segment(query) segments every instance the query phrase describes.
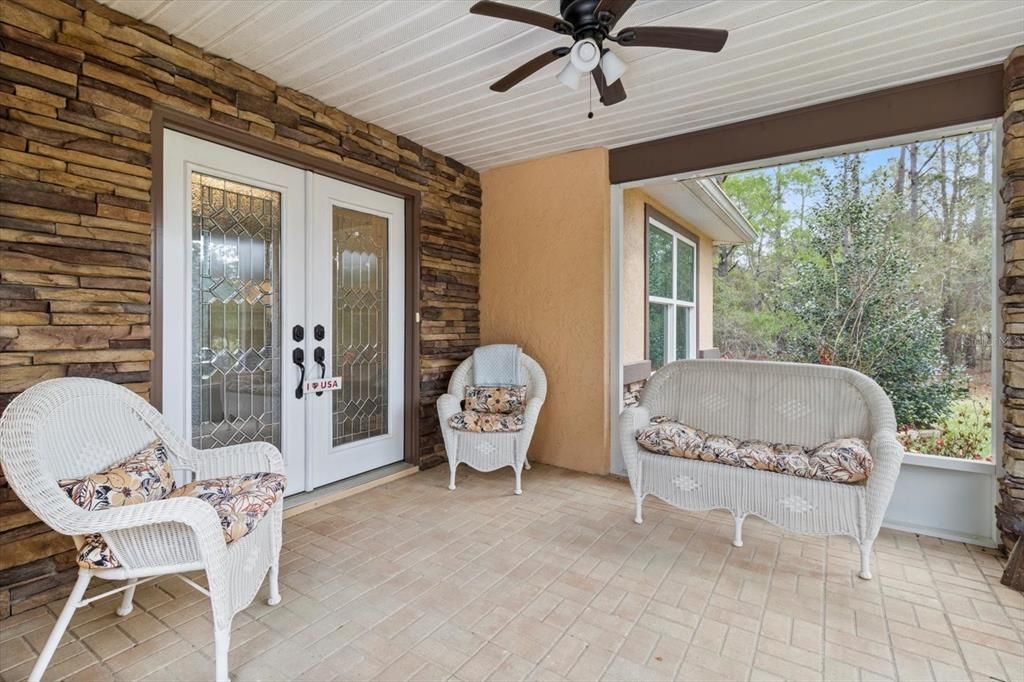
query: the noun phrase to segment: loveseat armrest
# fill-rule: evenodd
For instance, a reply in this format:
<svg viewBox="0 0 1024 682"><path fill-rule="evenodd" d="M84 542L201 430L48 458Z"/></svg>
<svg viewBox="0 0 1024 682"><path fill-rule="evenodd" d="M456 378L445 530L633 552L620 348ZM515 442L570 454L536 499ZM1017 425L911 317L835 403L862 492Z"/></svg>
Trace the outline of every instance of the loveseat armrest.
<svg viewBox="0 0 1024 682"><path fill-rule="evenodd" d="M639 447L636 441L636 433L650 422L650 413L643 405L626 408L620 415L619 422L620 444L624 461L631 484L635 491L639 483L639 470L638 463Z"/></svg>
<svg viewBox="0 0 1024 682"><path fill-rule="evenodd" d="M265 442L252 442L208 450L196 451L193 464L197 479L204 479L264 472L286 473L281 452L272 444Z"/></svg>
<svg viewBox="0 0 1024 682"><path fill-rule="evenodd" d="M873 471L866 484L866 512L867 518L866 539L872 541L878 534L887 508L891 499L904 456L904 448L898 441L895 430L885 429L875 433L870 440L869 447L873 462Z"/></svg>

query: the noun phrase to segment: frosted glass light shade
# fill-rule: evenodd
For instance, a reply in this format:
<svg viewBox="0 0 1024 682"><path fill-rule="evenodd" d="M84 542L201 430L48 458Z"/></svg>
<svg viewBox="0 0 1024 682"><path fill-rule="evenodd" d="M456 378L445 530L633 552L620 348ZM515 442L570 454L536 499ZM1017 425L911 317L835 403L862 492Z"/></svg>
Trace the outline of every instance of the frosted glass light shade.
<svg viewBox="0 0 1024 682"><path fill-rule="evenodd" d="M602 71L607 85L610 85L618 81L627 69L627 65L616 55L608 49L603 56L600 61Z"/></svg>
<svg viewBox="0 0 1024 682"><path fill-rule="evenodd" d="M579 70L573 65L572 61L568 61L556 78L564 85L574 90L578 89L583 72Z"/></svg>

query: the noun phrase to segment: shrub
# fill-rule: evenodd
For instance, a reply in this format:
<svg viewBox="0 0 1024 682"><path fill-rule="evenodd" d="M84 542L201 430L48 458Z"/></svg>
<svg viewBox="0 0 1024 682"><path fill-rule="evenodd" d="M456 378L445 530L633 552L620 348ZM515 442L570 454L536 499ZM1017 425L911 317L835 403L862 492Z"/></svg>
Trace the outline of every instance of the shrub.
<svg viewBox="0 0 1024 682"><path fill-rule="evenodd" d="M967 375L959 368L947 367L942 354L942 323L938 314L923 307L912 288L913 262L893 226L900 218L898 210L861 194L857 187L826 179L822 202L812 210L808 223L811 256L797 263L792 276L779 287L774 308L790 311L799 321L787 335L779 354L789 359L851 367L875 379L892 399L898 424L915 427L932 425L948 415L953 402L967 395Z"/></svg>

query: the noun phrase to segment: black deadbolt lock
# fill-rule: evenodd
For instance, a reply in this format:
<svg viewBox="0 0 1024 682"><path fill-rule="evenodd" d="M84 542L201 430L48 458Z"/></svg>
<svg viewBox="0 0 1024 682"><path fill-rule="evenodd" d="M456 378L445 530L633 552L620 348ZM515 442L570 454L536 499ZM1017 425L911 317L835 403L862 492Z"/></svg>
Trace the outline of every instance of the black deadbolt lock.
<svg viewBox="0 0 1024 682"><path fill-rule="evenodd" d="M323 325L318 324L314 328L314 336L315 340L320 341L325 338L325 329Z"/></svg>
<svg viewBox="0 0 1024 682"><path fill-rule="evenodd" d="M302 325L295 325L292 330L292 334L293 340L297 342L301 342L304 338L304 329Z"/></svg>

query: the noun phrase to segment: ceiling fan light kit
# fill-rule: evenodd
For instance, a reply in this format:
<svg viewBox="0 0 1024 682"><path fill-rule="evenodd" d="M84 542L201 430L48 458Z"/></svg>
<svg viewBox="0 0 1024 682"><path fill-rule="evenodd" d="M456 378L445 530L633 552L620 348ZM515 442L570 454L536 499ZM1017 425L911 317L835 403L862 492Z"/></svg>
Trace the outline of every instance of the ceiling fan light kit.
<svg viewBox="0 0 1024 682"><path fill-rule="evenodd" d="M610 106L625 100L626 94L621 79L628 65L617 55L602 45L605 40L617 43L624 48L634 46L719 52L729 36L727 31L715 29L655 26L628 27L614 34L615 25L636 0L560 0L560 17L554 17L532 10L489 0L481 0L471 7L470 13L526 23L571 37L574 41L572 47L560 47L541 54L491 85L492 90L503 93L549 64L567 55L571 58L557 76L558 81L576 91L584 75L590 73L603 105Z"/></svg>
<svg viewBox="0 0 1024 682"><path fill-rule="evenodd" d="M570 61L575 68L581 72L588 73L592 71L599 63L601 56L601 51L596 42L591 38L585 38L574 43L570 52Z"/></svg>

